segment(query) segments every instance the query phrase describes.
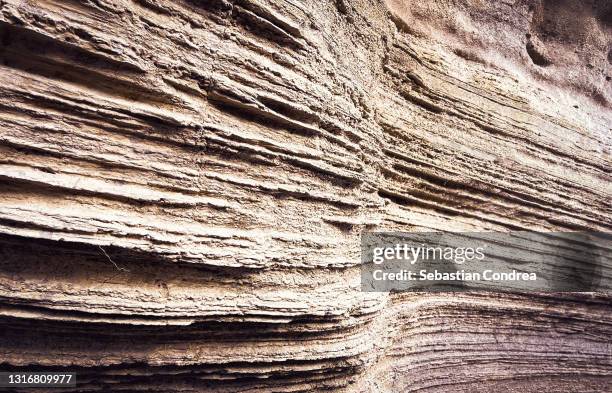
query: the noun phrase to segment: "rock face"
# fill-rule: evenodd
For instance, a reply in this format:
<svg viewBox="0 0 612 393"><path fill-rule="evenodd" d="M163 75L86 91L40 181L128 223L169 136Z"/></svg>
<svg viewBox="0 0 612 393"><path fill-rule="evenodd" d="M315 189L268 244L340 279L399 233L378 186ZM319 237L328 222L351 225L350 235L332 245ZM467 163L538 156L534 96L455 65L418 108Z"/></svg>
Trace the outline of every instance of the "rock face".
<svg viewBox="0 0 612 393"><path fill-rule="evenodd" d="M604 392L612 387L612 301L608 294L448 294L364 293L359 286L359 234L367 230L408 231L611 230L612 2L604 0L425 0L36 0L0 0L0 369L5 370L75 370L78 374L78 391L233 392L239 391Z"/></svg>

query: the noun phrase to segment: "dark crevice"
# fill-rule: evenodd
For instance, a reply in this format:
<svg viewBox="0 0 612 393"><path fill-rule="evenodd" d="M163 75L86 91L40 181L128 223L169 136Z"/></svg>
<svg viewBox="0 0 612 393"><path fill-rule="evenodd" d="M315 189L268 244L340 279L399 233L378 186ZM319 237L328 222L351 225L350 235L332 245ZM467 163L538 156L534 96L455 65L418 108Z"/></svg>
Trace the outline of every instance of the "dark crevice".
<svg viewBox="0 0 612 393"><path fill-rule="evenodd" d="M533 63L536 65L544 67L548 66L552 63L546 56L533 42L529 41L526 45L526 50Z"/></svg>
<svg viewBox="0 0 612 393"><path fill-rule="evenodd" d="M134 78L135 74L142 75L142 71L137 67L96 54L57 40L52 39L36 32L2 22L0 22L0 64L32 74L40 75L46 78L60 80L79 85L89 90L95 90L111 96L116 96L129 100L155 104L172 104L177 100L172 96L158 90L148 88L142 84L134 83L116 76L121 74Z"/></svg>

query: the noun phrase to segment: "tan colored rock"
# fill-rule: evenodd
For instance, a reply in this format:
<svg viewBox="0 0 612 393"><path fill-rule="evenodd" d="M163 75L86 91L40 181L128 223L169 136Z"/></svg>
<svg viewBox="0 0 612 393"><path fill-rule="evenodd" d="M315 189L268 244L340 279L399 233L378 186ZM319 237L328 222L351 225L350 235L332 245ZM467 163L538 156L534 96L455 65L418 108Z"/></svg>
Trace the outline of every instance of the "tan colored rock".
<svg viewBox="0 0 612 393"><path fill-rule="evenodd" d="M609 1L345 0L140 0L36 1L0 0L0 331L0 369L69 369L78 372L79 391L233 392L237 391L506 392L604 392L612 385L611 303L609 294L385 294L359 291L359 234L366 230L416 231L611 230L611 5Z"/></svg>

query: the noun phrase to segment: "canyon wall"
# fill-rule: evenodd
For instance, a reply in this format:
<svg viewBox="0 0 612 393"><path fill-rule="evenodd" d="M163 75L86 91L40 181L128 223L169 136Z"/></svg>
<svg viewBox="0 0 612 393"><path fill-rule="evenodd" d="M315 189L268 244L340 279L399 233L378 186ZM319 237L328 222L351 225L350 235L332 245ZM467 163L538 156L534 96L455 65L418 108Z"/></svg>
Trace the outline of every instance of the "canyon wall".
<svg viewBox="0 0 612 393"><path fill-rule="evenodd" d="M387 0L0 0L0 370L76 370L79 385L63 391L234 392L330 391L347 392L605 392L612 384L612 298L605 293L547 294L461 293L367 293L360 289L360 234L366 231L611 231L611 153L612 141L612 2L591 0Z"/></svg>

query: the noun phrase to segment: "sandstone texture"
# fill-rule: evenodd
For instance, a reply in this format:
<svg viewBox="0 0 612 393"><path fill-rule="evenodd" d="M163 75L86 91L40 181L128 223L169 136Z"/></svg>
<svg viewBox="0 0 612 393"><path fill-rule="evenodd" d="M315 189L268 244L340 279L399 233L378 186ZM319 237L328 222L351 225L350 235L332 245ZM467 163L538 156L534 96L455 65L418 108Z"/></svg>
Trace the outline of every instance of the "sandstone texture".
<svg viewBox="0 0 612 393"><path fill-rule="evenodd" d="M79 386L48 391L116 392L610 392L612 384L612 296L605 293L543 294L449 293L369 293L360 291L360 234L364 231L612 231L612 0L0 0L0 371L76 370Z"/></svg>

